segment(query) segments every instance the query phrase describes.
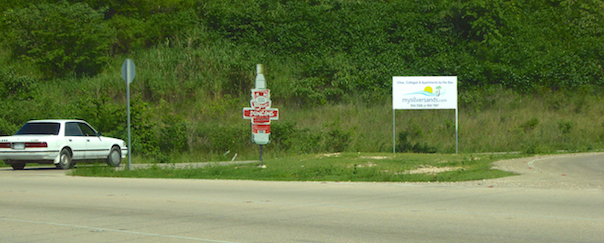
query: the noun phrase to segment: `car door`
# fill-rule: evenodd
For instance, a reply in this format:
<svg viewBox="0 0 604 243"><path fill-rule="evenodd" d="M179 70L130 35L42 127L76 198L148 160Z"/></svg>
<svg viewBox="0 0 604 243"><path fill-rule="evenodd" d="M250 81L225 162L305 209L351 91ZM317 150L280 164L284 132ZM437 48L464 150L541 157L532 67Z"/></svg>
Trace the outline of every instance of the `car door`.
<svg viewBox="0 0 604 243"><path fill-rule="evenodd" d="M87 151L87 147L89 138L85 137L79 127L77 123L73 122L65 122L65 138L69 147L71 148L72 152L72 160L82 160L86 159Z"/></svg>
<svg viewBox="0 0 604 243"><path fill-rule="evenodd" d="M102 138L91 126L86 123L82 122L78 122L77 124L85 137L87 138L87 148L86 159L102 159L107 157L109 152L109 147L105 143Z"/></svg>

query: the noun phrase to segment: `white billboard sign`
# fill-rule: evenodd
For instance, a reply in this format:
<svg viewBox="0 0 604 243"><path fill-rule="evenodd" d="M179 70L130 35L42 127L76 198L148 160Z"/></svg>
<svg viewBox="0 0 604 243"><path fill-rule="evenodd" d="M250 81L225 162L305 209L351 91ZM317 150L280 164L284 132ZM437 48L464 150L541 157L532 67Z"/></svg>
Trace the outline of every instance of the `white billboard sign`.
<svg viewBox="0 0 604 243"><path fill-rule="evenodd" d="M395 76L393 79L393 109L396 110L423 109L457 109L457 76L427 76L407 77Z"/></svg>

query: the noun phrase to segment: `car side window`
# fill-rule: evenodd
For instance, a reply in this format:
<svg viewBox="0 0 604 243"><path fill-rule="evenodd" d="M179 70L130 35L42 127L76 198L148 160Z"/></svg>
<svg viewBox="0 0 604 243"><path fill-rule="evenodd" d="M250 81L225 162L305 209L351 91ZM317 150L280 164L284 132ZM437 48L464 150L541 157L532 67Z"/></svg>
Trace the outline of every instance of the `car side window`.
<svg viewBox="0 0 604 243"><path fill-rule="evenodd" d="M83 134L78 125L76 124L78 123L66 123L65 128L65 136L83 136Z"/></svg>
<svg viewBox="0 0 604 243"><path fill-rule="evenodd" d="M95 130L86 124L84 123L78 123L79 128L80 128L84 135L85 136L97 136L97 134Z"/></svg>

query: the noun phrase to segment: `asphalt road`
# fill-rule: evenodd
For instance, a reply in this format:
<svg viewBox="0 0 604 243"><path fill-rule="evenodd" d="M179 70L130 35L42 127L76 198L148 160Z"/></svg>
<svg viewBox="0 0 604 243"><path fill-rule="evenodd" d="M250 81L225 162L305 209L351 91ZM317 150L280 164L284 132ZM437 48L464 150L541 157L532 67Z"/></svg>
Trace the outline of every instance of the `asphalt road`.
<svg viewBox="0 0 604 243"><path fill-rule="evenodd" d="M248 181L89 178L65 176L65 171L49 168L30 168L22 171L14 171L9 168L0 168L0 242L226 242L509 242L602 242L604 238L604 191L598 186L579 189L559 187L506 186L488 181L472 184L460 183L430 184L396 183L276 182ZM603 154L564 158L547 158L518 162L520 167L531 165L530 171L538 174L551 173L551 180L566 180L576 173L579 178L588 178L589 183L601 183ZM527 181L527 174L505 180ZM561 176L559 170L570 176Z"/></svg>
<svg viewBox="0 0 604 243"><path fill-rule="evenodd" d="M560 176L567 177L563 180L558 180L563 182L566 181L580 185L590 186L602 189L604 185L604 156L601 154L588 154L578 158L574 156L568 157L564 157L556 159L540 160L535 161L532 165L543 174L551 176ZM573 162L575 161L581 161L579 162Z"/></svg>

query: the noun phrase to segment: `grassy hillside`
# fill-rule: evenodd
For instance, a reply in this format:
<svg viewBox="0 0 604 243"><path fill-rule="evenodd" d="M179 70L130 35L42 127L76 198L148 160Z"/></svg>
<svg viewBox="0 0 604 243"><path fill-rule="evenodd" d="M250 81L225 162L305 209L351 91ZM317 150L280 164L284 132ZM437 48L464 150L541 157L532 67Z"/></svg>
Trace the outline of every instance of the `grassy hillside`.
<svg viewBox="0 0 604 243"><path fill-rule="evenodd" d="M295 154L345 151L392 152L391 76L456 75L459 81L459 148L461 153L512 151L539 153L561 150L582 151L602 149L604 108L601 104L604 54L604 6L600 0L584 2L564 1L422 1L294 1L248 0L234 4L227 1L162 1L138 0L109 4L91 0L83 4L42 1L36 6L10 1L0 7L4 14L0 27L3 31L0 54L0 134L11 134L26 120L42 118L79 118L87 120L109 136L126 138L126 96L120 68L124 58L133 58L138 72L132 86L133 151L136 159L162 162L230 159L236 152L239 159L257 159L257 147L250 143L250 121L242 119L241 109L248 106L257 62L264 65L274 107L281 109L280 119L272 124L272 142L265 151L268 158ZM397 150L402 151L451 153L455 152L455 116L452 110L431 111L396 111ZM43 22L44 16L66 16L64 21ZM47 31L53 28L65 30L60 36ZM81 39L85 35L98 37Z"/></svg>

